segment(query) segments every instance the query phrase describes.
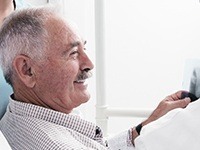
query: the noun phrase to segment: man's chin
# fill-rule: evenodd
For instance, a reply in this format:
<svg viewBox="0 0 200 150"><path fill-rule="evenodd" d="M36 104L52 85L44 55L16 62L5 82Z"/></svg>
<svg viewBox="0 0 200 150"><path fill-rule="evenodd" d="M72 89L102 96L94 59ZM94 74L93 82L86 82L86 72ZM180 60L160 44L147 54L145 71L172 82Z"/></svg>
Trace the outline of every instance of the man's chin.
<svg viewBox="0 0 200 150"><path fill-rule="evenodd" d="M90 94L88 92L87 95L84 100L84 103L88 102L90 98Z"/></svg>
<svg viewBox="0 0 200 150"><path fill-rule="evenodd" d="M89 101L90 97L90 95L88 91L86 91L82 94L81 95L79 99L79 100L81 103L85 103Z"/></svg>

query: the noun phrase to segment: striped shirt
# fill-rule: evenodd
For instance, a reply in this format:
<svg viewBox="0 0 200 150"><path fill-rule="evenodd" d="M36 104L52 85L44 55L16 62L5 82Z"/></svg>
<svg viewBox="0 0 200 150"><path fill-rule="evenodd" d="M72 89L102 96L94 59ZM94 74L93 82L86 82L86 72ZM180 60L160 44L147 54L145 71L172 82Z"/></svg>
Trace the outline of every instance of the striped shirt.
<svg viewBox="0 0 200 150"><path fill-rule="evenodd" d="M87 150L97 150L120 149L124 150L123 146L127 147L127 133L120 135L120 138L114 139L114 145L112 149L113 143L111 139L111 148L106 147L107 145L103 138L102 132L100 128L93 123L85 120L74 114L67 114L63 113L39 106L27 103L19 102L11 99L7 108L7 111L4 116L0 122L0 129L6 138L8 142L13 150ZM116 146L121 143L122 146Z"/></svg>

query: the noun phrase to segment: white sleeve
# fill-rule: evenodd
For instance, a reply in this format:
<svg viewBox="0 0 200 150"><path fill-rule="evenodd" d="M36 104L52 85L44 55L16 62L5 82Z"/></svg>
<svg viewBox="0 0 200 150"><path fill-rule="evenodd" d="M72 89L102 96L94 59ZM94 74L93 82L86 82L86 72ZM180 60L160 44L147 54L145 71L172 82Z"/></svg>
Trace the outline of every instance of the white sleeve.
<svg viewBox="0 0 200 150"><path fill-rule="evenodd" d="M1 131L0 132L0 140L1 150L11 150L11 149L7 141Z"/></svg>
<svg viewBox="0 0 200 150"><path fill-rule="evenodd" d="M171 111L164 116L157 120L147 125L142 128L140 136L138 136L135 140L135 149L138 150L186 150L190 149L195 150L199 149L200 145L199 138L200 140L200 122L199 118L200 110L200 99L196 101L191 103L184 109L175 109Z"/></svg>
<svg viewBox="0 0 200 150"><path fill-rule="evenodd" d="M109 145L110 150L135 150L135 149L130 140L129 133L129 131L125 131L121 133L116 135L117 136L114 136L110 138L109 138L107 142L108 142L108 147Z"/></svg>

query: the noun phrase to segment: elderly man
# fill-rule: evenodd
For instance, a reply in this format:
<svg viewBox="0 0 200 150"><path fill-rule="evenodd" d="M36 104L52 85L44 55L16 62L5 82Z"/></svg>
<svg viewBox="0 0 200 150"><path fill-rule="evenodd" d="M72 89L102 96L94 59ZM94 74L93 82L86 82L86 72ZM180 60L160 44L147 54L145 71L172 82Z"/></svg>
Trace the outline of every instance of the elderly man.
<svg viewBox="0 0 200 150"><path fill-rule="evenodd" d="M10 102L6 113L0 123L0 128L13 150L34 149L34 150L51 149L71 149L96 149L100 150L111 149L134 149L134 139L138 136L140 131L143 126L157 119L165 114L172 109L180 107L185 108L191 100L188 98L181 100L181 91L169 96L161 102L149 118L136 127L129 130L107 141L103 140L101 129L94 124L83 119L76 115L71 113L73 109L88 101L90 96L87 90L87 84L84 82L91 76L90 72L94 66L88 57L85 52L85 47L86 41L82 39L72 26L64 19L50 10L45 8L33 8L14 12L5 20L0 32L0 53L2 69L6 80L12 87L14 92L10 97Z"/></svg>

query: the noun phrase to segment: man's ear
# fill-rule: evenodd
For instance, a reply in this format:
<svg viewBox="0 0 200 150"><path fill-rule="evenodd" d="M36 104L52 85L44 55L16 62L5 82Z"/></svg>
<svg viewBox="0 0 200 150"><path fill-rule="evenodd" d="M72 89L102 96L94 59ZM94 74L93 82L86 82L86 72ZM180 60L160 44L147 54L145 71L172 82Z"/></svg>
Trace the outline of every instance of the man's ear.
<svg viewBox="0 0 200 150"><path fill-rule="evenodd" d="M16 56L13 62L13 66L19 78L27 87L33 88L35 85L36 81L34 70L32 65L31 64L31 59L28 57L24 55L19 55L17 56Z"/></svg>

